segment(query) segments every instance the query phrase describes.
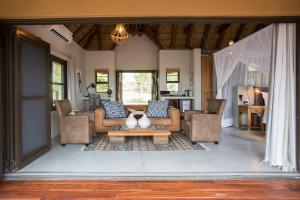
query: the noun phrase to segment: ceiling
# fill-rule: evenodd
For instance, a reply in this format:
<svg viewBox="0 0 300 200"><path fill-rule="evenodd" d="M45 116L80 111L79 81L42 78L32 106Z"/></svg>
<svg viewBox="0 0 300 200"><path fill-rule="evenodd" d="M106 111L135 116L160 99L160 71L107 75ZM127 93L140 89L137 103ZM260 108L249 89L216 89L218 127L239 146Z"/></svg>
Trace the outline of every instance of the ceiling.
<svg viewBox="0 0 300 200"><path fill-rule="evenodd" d="M159 49L186 49L201 48L204 53L212 53L227 46L230 40L237 41L242 39L263 28L269 24L264 24L250 23L244 24L235 23L231 24L126 24L127 31L132 35L140 35L145 34L149 39L157 45ZM83 48L87 50L97 51L106 50L114 50L117 45L112 42L110 34L113 30L115 25L87 24L82 24L80 25L65 25L73 34L73 39Z"/></svg>

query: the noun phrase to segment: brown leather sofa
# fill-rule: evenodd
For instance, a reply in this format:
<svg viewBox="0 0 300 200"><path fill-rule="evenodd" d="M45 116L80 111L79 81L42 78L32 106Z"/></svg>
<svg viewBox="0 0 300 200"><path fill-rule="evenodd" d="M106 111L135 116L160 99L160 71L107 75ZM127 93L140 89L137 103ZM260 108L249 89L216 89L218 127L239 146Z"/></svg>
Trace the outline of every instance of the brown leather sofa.
<svg viewBox="0 0 300 200"><path fill-rule="evenodd" d="M64 99L66 100L57 100L56 103L56 107L58 114L59 118L60 134L60 142L62 145L69 144L89 144L95 134L94 123L91 121L89 121L88 113L84 112L77 112L76 115L72 116L73 115L68 115L72 110L72 108L69 99Z"/></svg>
<svg viewBox="0 0 300 200"><path fill-rule="evenodd" d="M95 110L95 120L94 118L95 124L95 129L97 133L105 133L109 131L113 125L124 125L126 119L123 118L119 119L105 119L105 110L101 108L99 108ZM151 122L151 124L158 125L166 125L171 132L176 132L180 131L180 114L178 109L174 108L169 108L168 111L168 118L149 118ZM140 107L129 107L138 110L144 110L146 109L142 109L143 108L139 106ZM127 111L128 107L126 107Z"/></svg>
<svg viewBox="0 0 300 200"><path fill-rule="evenodd" d="M185 111L185 113L184 120L185 118L184 127L185 133L188 138L193 142L199 142L197 141L206 142L213 142L217 145L220 141L221 123L224 108L225 106L226 100L222 99L215 99L211 101L210 100L207 111L201 111L193 110Z"/></svg>

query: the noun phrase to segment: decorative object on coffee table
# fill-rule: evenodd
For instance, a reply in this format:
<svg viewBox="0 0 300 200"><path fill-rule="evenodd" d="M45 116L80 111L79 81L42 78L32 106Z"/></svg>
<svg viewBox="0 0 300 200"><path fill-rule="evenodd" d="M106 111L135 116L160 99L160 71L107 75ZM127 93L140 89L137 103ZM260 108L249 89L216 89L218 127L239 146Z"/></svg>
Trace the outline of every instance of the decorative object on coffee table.
<svg viewBox="0 0 300 200"><path fill-rule="evenodd" d="M137 125L137 118L136 120L132 113L130 113L130 114L126 121L126 126L129 128L135 128Z"/></svg>
<svg viewBox="0 0 300 200"><path fill-rule="evenodd" d="M149 119L147 117L145 113L144 113L142 117L138 120L138 124L140 127L144 129L149 127L151 123Z"/></svg>
<svg viewBox="0 0 300 200"><path fill-rule="evenodd" d="M143 116L144 112L145 111L137 111L133 109L129 108L128 111L134 115L132 116L136 117L134 118L138 120Z"/></svg>
<svg viewBox="0 0 300 200"><path fill-rule="evenodd" d="M133 128L129 128L124 125L120 125L122 126L113 126L111 131L108 132L109 141L112 143L121 144L125 142L125 137L133 136L137 136L141 137L146 136L152 136L153 138L153 143L156 144L168 144L171 133L167 128L166 126L156 125L149 126L149 127L145 129L139 128L141 127Z"/></svg>

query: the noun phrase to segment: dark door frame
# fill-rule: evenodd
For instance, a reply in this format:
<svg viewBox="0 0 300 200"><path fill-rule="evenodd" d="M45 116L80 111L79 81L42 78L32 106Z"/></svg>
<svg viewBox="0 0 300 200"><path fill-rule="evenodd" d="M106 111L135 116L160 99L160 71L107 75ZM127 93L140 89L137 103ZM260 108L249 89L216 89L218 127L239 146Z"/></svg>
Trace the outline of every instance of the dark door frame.
<svg viewBox="0 0 300 200"><path fill-rule="evenodd" d="M0 24L19 25L33 25L56 24L110 24L123 23L127 24L146 23L150 24L161 23L196 23L248 23L295 23L300 22L300 16L276 16L254 17L177 17L172 17L96 17L74 18L51 18L29 19L0 19Z"/></svg>
<svg viewBox="0 0 300 200"><path fill-rule="evenodd" d="M10 26L0 27L0 34L1 48L5 50L3 54L1 68L1 85L3 86L1 92L1 114L3 118L0 135L3 142L2 149L4 151L2 155L5 162L3 167L3 162L0 163L2 168L8 172L12 172L23 167L30 162L49 150L51 146L50 117L50 105L49 100L50 94L49 90L50 84L49 85L50 77L50 45L39 38L18 28ZM21 55L21 40L26 41L39 47L45 50L47 61L47 78L45 81L45 85L47 93L43 96L22 96L21 91ZM22 100L26 100L41 99L45 99L46 101L47 109L45 106L47 123L47 144L34 151L31 152L27 155L22 155L22 121L21 117L22 107Z"/></svg>
<svg viewBox="0 0 300 200"><path fill-rule="evenodd" d="M296 150L297 168L298 173L300 170L300 23L299 21L296 25L296 126Z"/></svg>
<svg viewBox="0 0 300 200"><path fill-rule="evenodd" d="M3 102L3 98L4 94L3 89L3 71L4 73L3 53L2 42L4 42L0 40L0 180L3 174L3 168L4 170L3 161L3 155L4 151L3 144L3 123L4 115L3 108L4 110Z"/></svg>
<svg viewBox="0 0 300 200"><path fill-rule="evenodd" d="M112 17L82 18L52 18L30 19L0 19L0 25L30 25L53 24L80 24L84 23L105 24L114 24L118 22L127 23L147 23L151 24L160 23L297 23L297 28L296 35L297 39L296 48L296 53L297 57L296 64L296 88L297 92L296 103L296 121L297 125L296 130L297 156L298 172L300 169L300 16L271 16L267 17ZM1 136L2 131L1 129L0 136ZM1 148L0 151L1 154Z"/></svg>

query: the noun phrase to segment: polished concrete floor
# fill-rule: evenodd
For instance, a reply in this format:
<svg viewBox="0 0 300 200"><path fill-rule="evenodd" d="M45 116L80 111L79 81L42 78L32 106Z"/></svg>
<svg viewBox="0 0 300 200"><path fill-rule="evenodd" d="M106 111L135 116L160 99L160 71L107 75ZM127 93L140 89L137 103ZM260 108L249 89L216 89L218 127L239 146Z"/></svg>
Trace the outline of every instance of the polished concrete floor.
<svg viewBox="0 0 300 200"><path fill-rule="evenodd" d="M223 128L221 136L222 140L218 145L211 143L203 143L210 150L194 151L154 151L126 152L122 151L118 152L110 152L82 151L83 145L67 145L63 147L56 142L54 142L52 149L47 153L24 168L18 171L20 173L90 173L138 175L160 174L162 176L165 174L175 174L217 173L221 172L226 173L253 173L268 172L266 173L280 172L280 169L269 166L262 162L264 156L265 144L250 140L240 137L241 133L239 129L233 128Z"/></svg>

